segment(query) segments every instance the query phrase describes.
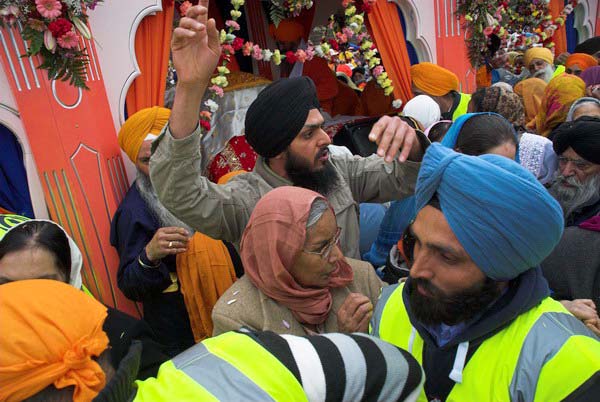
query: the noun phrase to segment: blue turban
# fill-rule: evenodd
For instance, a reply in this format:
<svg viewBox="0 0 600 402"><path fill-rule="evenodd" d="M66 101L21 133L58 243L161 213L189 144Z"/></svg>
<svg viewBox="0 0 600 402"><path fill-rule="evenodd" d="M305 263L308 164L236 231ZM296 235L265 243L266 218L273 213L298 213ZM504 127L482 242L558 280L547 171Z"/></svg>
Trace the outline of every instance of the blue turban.
<svg viewBox="0 0 600 402"><path fill-rule="evenodd" d="M491 112L482 112L480 113L469 113L462 115L456 119L441 141L441 144L446 147L453 149L455 149L458 137L466 121L475 116L480 115L493 115L498 116L506 120L504 117L499 114ZM515 137L516 149L515 160L519 163L519 140L517 134L513 128L513 133ZM507 122L512 125L508 120Z"/></svg>
<svg viewBox="0 0 600 402"><path fill-rule="evenodd" d="M510 280L542 262L553 249L560 239L563 231L564 221L562 209L558 203L532 174L510 159L496 155L488 154L476 157L460 154L439 144L434 143L428 149L423 160L416 186L416 212L427 205L435 194L439 200L442 212L456 237L477 266L489 277L495 280Z"/></svg>

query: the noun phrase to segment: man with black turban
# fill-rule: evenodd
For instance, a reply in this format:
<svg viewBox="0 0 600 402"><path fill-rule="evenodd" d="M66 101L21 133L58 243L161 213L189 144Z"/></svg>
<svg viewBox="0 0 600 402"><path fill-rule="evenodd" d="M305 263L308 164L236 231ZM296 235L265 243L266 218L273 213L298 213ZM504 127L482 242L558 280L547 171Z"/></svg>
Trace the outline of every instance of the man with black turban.
<svg viewBox="0 0 600 402"><path fill-rule="evenodd" d="M566 222L566 226L576 226L589 219L600 214L600 119L592 117L582 117L574 121L563 123L554 133L553 145L559 161L558 177L549 190L559 202L563 208Z"/></svg>
<svg viewBox="0 0 600 402"><path fill-rule="evenodd" d="M154 145L150 165L150 175L160 200L173 214L196 230L213 238L238 243L253 209L260 198L274 187L294 185L317 191L329 198L341 230L341 248L346 256L359 258L359 235L358 202L384 202L412 195L420 164L406 159L419 160L422 154L422 146L414 130L397 117L384 117L375 124L369 138L378 144L378 155L367 158L339 157L330 155L328 149L332 139L322 130L324 120L319 110L319 103L314 83L305 77L276 81L263 90L248 110L245 122L245 132L247 140L260 156L253 172L236 176L224 186L216 186L200 174L202 153L201 144L202 134L198 124L198 109L220 55L219 36L212 19L207 19L207 1L201 1L199 5L190 9L174 32L172 46L173 60L178 72L178 82L170 122Z"/></svg>
<svg viewBox="0 0 600 402"><path fill-rule="evenodd" d="M553 143L555 152L559 155L559 176L550 189L551 193L560 203L564 211L567 226L559 243L541 265L544 273L553 291L553 297L561 300L569 310L586 323L588 327L600 335L600 325L597 312L600 307L600 132L600 119L591 117L581 117L574 121L564 123L556 130Z"/></svg>

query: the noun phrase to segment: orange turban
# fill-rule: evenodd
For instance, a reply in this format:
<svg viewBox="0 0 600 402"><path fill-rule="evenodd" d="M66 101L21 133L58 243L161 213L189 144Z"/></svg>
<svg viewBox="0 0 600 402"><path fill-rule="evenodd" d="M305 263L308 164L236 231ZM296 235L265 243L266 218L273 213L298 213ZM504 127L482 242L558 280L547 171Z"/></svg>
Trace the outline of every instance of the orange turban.
<svg viewBox="0 0 600 402"><path fill-rule="evenodd" d="M411 66L410 73L411 71L412 82L415 87L427 94L433 96L443 96L447 94L451 91L459 91L459 81L457 76L451 71L432 63L427 62L423 62L418 64Z"/></svg>
<svg viewBox="0 0 600 402"><path fill-rule="evenodd" d="M118 141L121 148L128 156L131 161L135 164L142 144L148 134L158 135L167 123L171 112L170 110L162 107L155 106L155 107L143 109L137 112L128 118L121 128L118 135Z"/></svg>
<svg viewBox="0 0 600 402"><path fill-rule="evenodd" d="M525 53L524 58L524 64L527 69L534 59L540 59L547 62L548 64L553 65L554 61L554 57L552 53L549 49L541 47L536 47L528 49Z"/></svg>
<svg viewBox="0 0 600 402"><path fill-rule="evenodd" d="M24 280L0 285L0 301L2 336L0 336L0 400L9 402L22 400L36 394L48 386L53 385L58 389L74 385L73 402L91 401L105 387L105 374L101 367L91 357L98 356L107 349L109 341L102 328L107 315L107 308L91 297L69 285L55 280Z"/></svg>
<svg viewBox="0 0 600 402"><path fill-rule="evenodd" d="M292 20L286 19L288 20L282 20L276 28L274 24L269 24L269 32L272 37L279 41L284 42L292 42L299 41L304 35L304 29L303 25L298 22Z"/></svg>
<svg viewBox="0 0 600 402"><path fill-rule="evenodd" d="M577 64L581 70L585 70L590 67L597 66L598 64L596 58L590 55L582 53L574 53L569 56L566 61L565 67L569 68Z"/></svg>

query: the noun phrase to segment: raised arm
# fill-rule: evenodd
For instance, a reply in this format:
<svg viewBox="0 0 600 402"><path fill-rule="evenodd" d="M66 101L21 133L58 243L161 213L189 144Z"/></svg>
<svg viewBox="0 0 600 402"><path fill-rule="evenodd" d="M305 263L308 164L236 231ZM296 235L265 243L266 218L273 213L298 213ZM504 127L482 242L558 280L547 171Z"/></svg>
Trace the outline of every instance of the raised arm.
<svg viewBox="0 0 600 402"><path fill-rule="evenodd" d="M185 17L181 18L179 25L174 31L171 46L173 62L177 73L178 79L172 111L169 124L172 136L176 139L181 139L190 135L198 124L198 114L203 96L218 62L221 52L218 32L216 28L214 19L208 19L208 0L200 0L198 5L190 8Z"/></svg>

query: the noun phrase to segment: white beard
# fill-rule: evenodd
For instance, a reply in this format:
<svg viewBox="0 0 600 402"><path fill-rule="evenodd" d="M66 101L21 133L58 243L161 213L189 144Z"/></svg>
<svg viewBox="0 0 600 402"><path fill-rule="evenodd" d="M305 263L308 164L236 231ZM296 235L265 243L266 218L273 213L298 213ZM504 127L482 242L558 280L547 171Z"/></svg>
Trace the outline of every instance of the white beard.
<svg viewBox="0 0 600 402"><path fill-rule="evenodd" d="M594 175L581 184L574 176L566 178L563 176L559 176L552 185L549 190L551 194L559 203L563 209L565 219L568 219L572 213L597 202L600 198L600 175ZM561 183L567 183L574 187L566 187Z"/></svg>
<svg viewBox="0 0 600 402"><path fill-rule="evenodd" d="M554 73L554 68L549 63L545 68L534 73L533 77L542 79L543 80L548 83L552 78Z"/></svg>
<svg viewBox="0 0 600 402"><path fill-rule="evenodd" d="M137 170L136 181L136 186L142 198L151 212L157 219L161 227L180 227L186 229L191 235L195 232L192 228L177 218L165 207L160 202L156 192L153 187L149 177Z"/></svg>

